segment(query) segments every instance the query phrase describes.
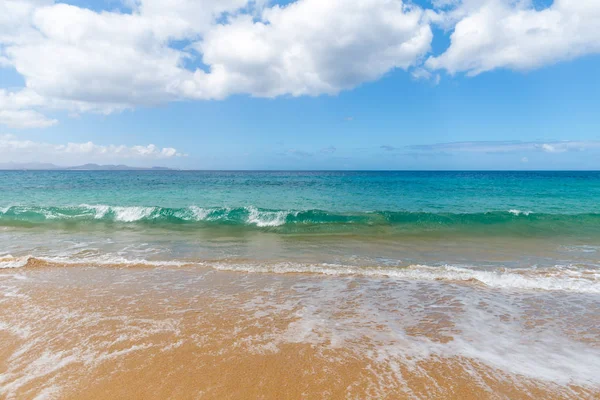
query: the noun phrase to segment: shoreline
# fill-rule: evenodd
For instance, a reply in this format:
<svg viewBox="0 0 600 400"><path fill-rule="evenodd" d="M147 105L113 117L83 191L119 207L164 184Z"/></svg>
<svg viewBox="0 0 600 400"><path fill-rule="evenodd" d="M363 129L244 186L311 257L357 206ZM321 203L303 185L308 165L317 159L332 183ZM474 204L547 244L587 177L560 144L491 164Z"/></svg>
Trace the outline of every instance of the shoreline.
<svg viewBox="0 0 600 400"><path fill-rule="evenodd" d="M346 278L358 279L362 278L386 281L440 281L471 286L479 286L501 290L562 292L595 295L600 294L600 284L597 279L600 274L599 266L585 264L556 265L547 267L531 266L522 266L506 267L501 264L480 266L473 265L433 264L395 264L387 265L351 264L287 261L273 261L229 258L218 260L152 260L102 257L86 258L18 256L0 255L0 272L4 272L37 269L90 268L124 269L133 271L150 269L178 271L225 272L236 274L280 275L301 277Z"/></svg>

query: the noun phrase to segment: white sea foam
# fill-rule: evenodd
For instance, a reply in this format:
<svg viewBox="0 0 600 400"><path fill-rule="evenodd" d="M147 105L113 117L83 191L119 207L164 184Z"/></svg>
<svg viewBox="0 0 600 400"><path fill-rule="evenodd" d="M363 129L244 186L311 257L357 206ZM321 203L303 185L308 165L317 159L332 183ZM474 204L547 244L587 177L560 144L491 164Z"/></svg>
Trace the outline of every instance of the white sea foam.
<svg viewBox="0 0 600 400"><path fill-rule="evenodd" d="M532 378L563 385L573 384L600 385L600 351L585 343L572 340L554 325L527 326L529 301L539 305L541 300L554 298L538 293L517 297L501 292L481 292L467 288L448 287L439 282L402 281L395 285L384 285L375 281L362 281L352 287L348 285L355 280L340 279L320 282L316 280L299 280L293 288L295 293L286 296L283 304L270 301L264 297L249 303L249 309L255 311L259 319L271 314L291 316L290 322L283 332L270 332L261 337L250 337L244 342L257 352L276 351L282 343L311 343L316 349L343 348L365 358L373 360L373 367L382 366L377 372L384 394L385 386L403 380L402 372L393 366L401 365L416 373L428 374L418 365L419 361L455 359L476 379L481 378L481 370L475 368L478 362L508 374L499 378L509 381L516 376ZM452 321L451 328L436 326L431 328L446 336L447 341L432 340L425 334L414 335L408 330L424 322L439 320L441 314ZM547 309L543 306L540 312L555 316L561 309ZM571 325L568 320L559 319L550 323ZM565 304L573 300L565 297Z"/></svg>
<svg viewBox="0 0 600 400"><path fill-rule="evenodd" d="M13 325L8 324L2 321L0 321L0 331L6 331L20 338L21 339L26 339L29 337L31 333L31 329L28 327L21 327Z"/></svg>
<svg viewBox="0 0 600 400"><path fill-rule="evenodd" d="M37 358L26 367L24 373L16 379L10 380L14 377L9 374L0 374L0 394L10 395L14 393L20 388L32 381L32 380L42 378L56 372L69 365L77 361L77 357L71 354L66 355L66 352L54 352L46 351Z"/></svg>
<svg viewBox="0 0 600 400"><path fill-rule="evenodd" d="M159 209L156 207L120 206L94 205L82 204L80 207L93 211L95 219L101 219L112 213L116 221L125 222L134 222L150 218ZM253 206L243 207L248 214L245 223L259 227L272 227L284 225L288 216L298 214L290 211L274 211L260 210ZM211 221L221 218L227 218L232 209L227 207L223 208L204 208L196 206L190 206L186 209L177 211L175 215L184 220L201 221ZM53 216L49 215L45 218L56 218Z"/></svg>
<svg viewBox="0 0 600 400"><path fill-rule="evenodd" d="M416 265L404 268L388 268L364 267L330 264L311 264L289 263L259 264L241 263L215 263L209 265L214 268L220 270L254 273L303 273L320 274L333 276L354 275L370 277L387 277L391 278L413 280L477 282L493 288L508 289L562 291L585 293L600 293L600 275L599 270L562 267L544 270L528 269L505 269L485 270L455 266L435 266Z"/></svg>
<svg viewBox="0 0 600 400"><path fill-rule="evenodd" d="M63 307L48 307L43 301L40 305L30 301L24 301L18 312L5 314L0 322L0 330L5 330L28 340L19 343L6 362L5 368L0 374L0 398L14 399L23 397L32 398L34 394L41 398L60 398L59 392L70 384L74 375L67 370L76 362L84 371L88 371L109 360L126 357L131 353L155 346L147 340L163 333L171 336L160 343L160 347L165 347L173 342L172 338L181 334L177 321L168 318L154 319L86 310L74 304L67 304ZM61 348L62 340L65 336L71 339L77 339L72 347ZM98 326L108 323L109 327L106 333L96 335ZM94 326L94 332L91 336L82 333ZM34 389L27 388L31 382L38 380Z"/></svg>
<svg viewBox="0 0 600 400"><path fill-rule="evenodd" d="M61 387L57 385L53 385L42 389L36 396L33 400L44 400L59 399L60 397Z"/></svg>
<svg viewBox="0 0 600 400"><path fill-rule="evenodd" d="M253 224L259 227L272 227L284 225L287 217L290 213L287 211L261 211L254 207L246 207L246 210L249 212L248 221L249 224Z"/></svg>
<svg viewBox="0 0 600 400"><path fill-rule="evenodd" d="M203 208L196 206L190 206L189 208L192 213L195 220L198 221L203 221L207 219L210 214L211 210Z"/></svg>
<svg viewBox="0 0 600 400"><path fill-rule="evenodd" d="M191 279L180 279L179 271L143 272L92 270L89 282L68 281L69 285L83 286L119 306L87 308L75 302L61 303L61 307L33 298L27 300L19 314L7 313L4 328L16 331L26 328L28 340L13 353L0 377L0 397L15 398L34 381L41 382L40 394L52 386L65 389L82 375L93 373L103 362L122 359L150 347L166 352L173 351L188 341L202 345L214 335L224 344L231 338L234 345L218 346L227 358L244 350L269 353L277 352L287 343L310 343L321 358L335 366L348 360L365 360L369 365L364 384L374 386L369 398L389 397L389 388L399 385L408 386L403 370L430 380L426 390L431 398L443 397L421 362L459 363L475 382L481 381L482 386L494 378L523 391L529 379L541 380L545 388L567 391L566 385L600 386L600 349L570 334L593 323L585 320L592 313L586 305L594 305L595 297L540 292L514 293L497 290L481 290L471 285L446 285L442 272L457 274L474 268L453 266L441 267L414 266L404 269L425 279L406 276L398 280L363 279L349 276L338 279L321 279L317 276L304 276L291 279L254 279L250 276L229 281L239 290L231 290L231 286L207 284L209 297L205 304L190 300L204 289ZM183 321L181 315L199 314L220 307L226 310L242 311L234 329L211 326L203 332L204 318ZM530 276L577 276L586 274L572 265L544 270L513 270L508 273ZM129 302L149 292L156 308L147 316L136 307L128 308ZM68 276L54 275L37 283L46 287L63 287ZM136 283L136 291L125 295L116 285L106 285L107 276L113 282ZM302 270L310 265L281 263L281 271ZM61 348L62 339L75 339L80 332L85 334L68 349ZM344 266L334 264L314 264L315 269L338 270ZM593 326L584 332L597 343L597 336ZM564 396L557 392L556 397L578 398L576 393ZM173 297L174 281L181 296ZM191 329L190 323L199 322L198 329ZM438 333L448 340L435 340ZM506 270L500 269L493 273L506 274Z"/></svg>
<svg viewBox="0 0 600 400"><path fill-rule="evenodd" d="M104 205L92 205L82 204L81 207L88 209L89 209L95 212L94 218L96 219L100 219L104 217L110 210L110 206Z"/></svg>
<svg viewBox="0 0 600 400"><path fill-rule="evenodd" d="M59 256L51 257L39 257L38 259L51 263L71 265L114 265L133 266L137 265L146 266L172 266L177 267L194 264L189 262L172 260L149 260L141 258L128 258L113 254L102 254L104 255L85 257L63 257Z"/></svg>
<svg viewBox="0 0 600 400"><path fill-rule="evenodd" d="M85 204L79 206L93 211L95 220L104 218L107 214L112 213L114 214L114 220L122 222L134 222L142 220L149 217L156 209L156 207L126 206L91 205Z"/></svg>
<svg viewBox="0 0 600 400"><path fill-rule="evenodd" d="M133 222L138 221L144 219L148 217L155 211L155 207L113 207L112 209L115 214L115 218L117 221L128 222Z"/></svg>
<svg viewBox="0 0 600 400"><path fill-rule="evenodd" d="M146 254L138 251L135 257L127 256L123 251L115 253L101 253L93 252L85 254L42 256L27 255L14 257L10 255L0 257L0 269L20 268L26 266L30 260L34 259L54 264L73 265L176 267L195 266L209 267L217 270L239 272L288 274L292 273L343 276L351 275L378 278L409 280L463 282L470 282L499 289L559 291L596 294L600 293L600 268L590 265L586 266L560 265L550 268L486 268L450 265L431 266L425 265L413 265L405 267L383 267L320 263L278 262L238 262L234 260L225 262L210 262L195 260L172 260L148 259L138 256Z"/></svg>
<svg viewBox="0 0 600 400"><path fill-rule="evenodd" d="M14 257L10 255L6 255L1 257L0 258L0 269L7 269L24 267L30 260L31 256Z"/></svg>
<svg viewBox="0 0 600 400"><path fill-rule="evenodd" d="M570 246L562 246L561 248L565 250L570 252L591 253L596 253L600 252L600 246L588 245L574 245Z"/></svg>
<svg viewBox="0 0 600 400"><path fill-rule="evenodd" d="M149 260L141 258L128 258L115 254L102 254L100 255L94 255L86 257L60 256L45 256L35 257L31 255L17 257L7 256L0 258L0 269L25 267L29 261L33 259L54 264L67 265L113 265L134 266L138 265L143 266L169 266L178 267L195 264L191 262L171 260Z"/></svg>
<svg viewBox="0 0 600 400"><path fill-rule="evenodd" d="M529 211L523 211L516 209L512 209L508 212L512 214L516 216L522 215L527 216L528 216L533 212Z"/></svg>

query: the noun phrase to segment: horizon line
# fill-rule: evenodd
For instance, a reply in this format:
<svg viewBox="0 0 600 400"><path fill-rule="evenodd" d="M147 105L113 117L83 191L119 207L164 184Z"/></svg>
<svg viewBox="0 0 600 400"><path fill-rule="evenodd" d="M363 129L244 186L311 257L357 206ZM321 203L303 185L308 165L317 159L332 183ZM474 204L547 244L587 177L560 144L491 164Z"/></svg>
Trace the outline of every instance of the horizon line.
<svg viewBox="0 0 600 400"><path fill-rule="evenodd" d="M131 167L131 169L70 169L73 167L61 167L56 169L18 168L6 169L0 168L1 172L15 171L18 172L94 172L600 172L600 169L313 169L216 169L184 169L165 167Z"/></svg>

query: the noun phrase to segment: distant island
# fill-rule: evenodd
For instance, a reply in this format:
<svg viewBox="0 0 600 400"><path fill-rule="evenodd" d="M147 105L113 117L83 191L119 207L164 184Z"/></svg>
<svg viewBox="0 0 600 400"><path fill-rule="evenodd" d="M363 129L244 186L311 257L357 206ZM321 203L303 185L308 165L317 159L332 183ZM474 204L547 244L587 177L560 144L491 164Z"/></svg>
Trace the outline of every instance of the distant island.
<svg viewBox="0 0 600 400"><path fill-rule="evenodd" d="M92 171L117 171L140 170L175 170L167 167L133 167L125 165L102 165L90 163L82 165L64 167L49 163L12 163L0 163L0 170L69 170Z"/></svg>

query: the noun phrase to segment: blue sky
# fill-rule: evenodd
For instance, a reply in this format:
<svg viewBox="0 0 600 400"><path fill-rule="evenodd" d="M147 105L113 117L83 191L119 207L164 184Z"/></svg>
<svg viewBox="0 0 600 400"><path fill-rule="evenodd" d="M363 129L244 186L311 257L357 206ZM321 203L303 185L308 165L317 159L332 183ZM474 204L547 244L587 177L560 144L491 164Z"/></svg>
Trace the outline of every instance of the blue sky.
<svg viewBox="0 0 600 400"><path fill-rule="evenodd" d="M306 50L319 66L309 65L318 82L304 76L303 63L289 67L285 81L271 80L271 74L261 72L280 60L256 55L267 50L253 45L251 21L236 21L251 7L252 21L261 21L275 3L253 4L239 12L239 3L224 14L219 10L208 21L199 14L205 26L192 33L169 33L168 44L141 56L157 57L157 64L169 59L169 51L191 54L180 69L193 72L197 67L207 72L220 63L233 72L229 82L195 87L191 93L186 86L174 96L168 87L171 69L140 68L139 75L148 78L140 87L115 67L113 75L104 74L115 63L92 65L104 31L89 33L90 36L63 39L63 31L78 32L79 27L57 23L56 15L88 9L88 19L128 15L147 18L146 25L157 23L148 15L151 5L126 3L115 0L68 1L75 8L56 8L45 23L35 9L56 7L51 1L34 3L28 15L34 33L44 37L31 45L0 31L7 60L0 62L0 88L4 89L4 107L12 112L0 128L0 157L7 161L71 163L87 162L163 165L185 169L600 169L600 34L580 30L600 22L600 7L590 1L587 8L573 10L552 2L512 5L501 0L457 2L437 9L427 1L414 5L420 15L418 24L409 19L397 37L389 28L377 33L382 41L426 38L429 27L432 38L413 54L397 53L391 61L385 47L379 53L362 45L361 38L376 29L369 26L347 27L348 37L359 42L349 53L332 46L334 55L342 60L320 60L327 55L329 40L335 43L336 30L317 32L324 42L318 50ZM34 70L28 54L39 54L39 45L54 49L54 40L92 52L83 62L69 58L38 60L57 71L40 78L46 69ZM478 35L459 36L462 27L482 23L477 32L487 32L486 40L477 44ZM496 28L485 18L486 6L508 22ZM584 12L591 20L581 24L583 27L571 27L568 16ZM268 54L277 54L294 45L296 35ZM553 28L587 41L553 36ZM110 54L120 58L130 47L119 48L119 42ZM242 33L226 41L230 31L219 30L220 25ZM533 29L540 24L549 30L538 37ZM29 100L10 102L19 92ZM343 4L326 12L344 13ZM366 1L367 7L378 7L379 0ZM12 35L21 38L34 35L28 31ZM279 46L279 40L265 39L265 44ZM514 28L519 14L524 28ZM149 42L130 41L145 49ZM28 46L38 49L38 53L26 52ZM299 83L288 84L289 79L299 78ZM437 13L433 17L424 17L429 11ZM295 9L278 8L289 14ZM274 28L279 20L268 21Z"/></svg>

